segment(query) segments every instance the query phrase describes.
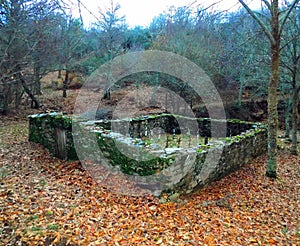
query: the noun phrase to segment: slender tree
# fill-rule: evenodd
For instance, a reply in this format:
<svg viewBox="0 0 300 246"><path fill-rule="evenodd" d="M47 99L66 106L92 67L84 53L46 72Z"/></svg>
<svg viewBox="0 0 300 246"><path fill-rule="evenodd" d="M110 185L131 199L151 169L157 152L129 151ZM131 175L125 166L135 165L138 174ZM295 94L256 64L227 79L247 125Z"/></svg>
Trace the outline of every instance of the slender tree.
<svg viewBox="0 0 300 246"><path fill-rule="evenodd" d="M286 113L287 121L286 129L289 129L289 117L290 111L292 112L291 116L292 128L292 144L291 153L294 155L298 155L297 136L298 114L298 107L300 86L298 81L300 64L300 46L299 42L300 38L300 21L299 10L296 10L291 13L287 23L287 27L284 33L284 42L282 49L282 58L281 65L287 73L286 79L288 83L288 93L290 96L288 99L289 102L288 105L291 109Z"/></svg>
<svg viewBox="0 0 300 246"><path fill-rule="evenodd" d="M127 27L125 23L125 16L120 16L119 11L121 7L119 3L116 3L112 0L110 0L110 6L105 10L100 10L100 16L99 20L96 24L100 31L100 40L104 47L106 57L108 61L112 60L115 57L124 51L123 45L126 40L125 31ZM110 100L110 88L107 88L104 93L103 98ZM111 79L111 74L107 74L107 78Z"/></svg>
<svg viewBox="0 0 300 246"><path fill-rule="evenodd" d="M278 119L278 115L277 106L278 104L277 91L279 80L280 50L281 46L281 39L284 26L291 12L299 2L299 0L295 0L286 8L282 10L279 9L279 0L262 0L268 11L268 15L265 15L262 13L259 14L252 10L243 0L238 0L246 10L256 21L260 26L268 38L270 43L271 67L271 74L268 89L268 161L267 165L266 174L268 177L275 178L277 177L277 141ZM267 19L267 22L264 21L264 18Z"/></svg>
<svg viewBox="0 0 300 246"><path fill-rule="evenodd" d="M84 32L81 21L77 19L72 18L72 16L60 15L58 19L57 33L53 35L57 35L59 41L57 44L57 51L58 49L57 57L59 65L59 69L65 70L65 76L63 82L63 97L67 97L67 87L70 81L70 73L75 63L82 58L81 56L82 54L81 49L83 45Z"/></svg>

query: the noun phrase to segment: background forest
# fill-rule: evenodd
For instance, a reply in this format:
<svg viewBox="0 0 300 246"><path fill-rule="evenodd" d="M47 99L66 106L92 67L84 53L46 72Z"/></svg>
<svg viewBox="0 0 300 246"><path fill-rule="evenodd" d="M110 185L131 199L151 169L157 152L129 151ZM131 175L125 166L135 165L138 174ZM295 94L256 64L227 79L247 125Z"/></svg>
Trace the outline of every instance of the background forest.
<svg viewBox="0 0 300 246"><path fill-rule="evenodd" d="M118 55L131 51L155 49L173 52L186 57L201 67L211 78L220 91L230 88L238 90L236 97L237 106L241 105L242 96L245 89L250 92L252 98L259 98L267 95L268 81L270 71L270 55L268 41L262 30L244 9L236 12L220 12L207 8L182 7L178 8L171 7L166 11L153 19L152 23L146 27L139 26L128 28L125 17L119 15L120 5L111 1L111 6L103 11L99 11L97 19L92 27L88 29L84 26L81 18L73 18L68 5L61 2L51 0L43 1L15 0L11 1L2 1L0 13L1 38L0 43L0 109L1 113L7 113L10 109L17 108L25 95L32 99L32 107L40 107L39 96L41 92L41 80L48 72L66 70L63 80L66 85L70 82L69 73L73 71L87 77L102 64ZM286 100L288 106L293 87L298 86L295 80L297 76L299 63L299 9L295 8L290 16L284 30L282 43L281 76L278 91ZM136 80L155 84L155 77L144 78L136 78ZM178 86L175 79L168 84ZM267 15L262 8L261 15Z"/></svg>
<svg viewBox="0 0 300 246"><path fill-rule="evenodd" d="M131 51L155 49L173 52L186 57L204 69L220 91L229 88L233 88L238 90L236 98L237 106L241 105L242 96L245 88L252 98L259 98L267 95L268 81L270 73L270 55L268 41L262 30L248 13L243 9L236 12L220 12L202 8L183 7L177 8L171 7L166 11L153 19L152 23L146 27L128 27L124 16L119 15L120 5L111 1L111 6L104 11L100 11L94 25L88 29L83 25L82 20L73 18L68 5L58 1L48 0L39 1L19 0L2 1L0 12L0 26L1 30L0 49L0 111L4 114L14 108L18 108L24 96L29 96L33 101L31 106L40 107L39 96L41 92L41 80L48 72L65 70L63 81L67 84L71 81L67 73L75 72L87 77L102 64L118 55ZM298 87L297 80L300 52L299 46L300 18L299 9L295 8L289 18L284 30L282 42L281 76L278 91L287 101L287 107L294 86ZM142 77L134 80L155 83L155 77ZM262 9L261 15L267 17L267 11ZM176 83L174 79L168 84Z"/></svg>

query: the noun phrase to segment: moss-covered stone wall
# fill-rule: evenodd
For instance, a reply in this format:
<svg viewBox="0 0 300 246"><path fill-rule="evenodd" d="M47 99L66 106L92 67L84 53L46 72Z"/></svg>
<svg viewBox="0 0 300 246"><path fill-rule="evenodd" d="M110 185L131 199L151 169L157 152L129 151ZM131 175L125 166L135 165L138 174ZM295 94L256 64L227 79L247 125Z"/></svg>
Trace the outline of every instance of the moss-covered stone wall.
<svg viewBox="0 0 300 246"><path fill-rule="evenodd" d="M187 132L194 135L198 134L203 137L212 137L212 135L218 138L218 132L212 132L211 126L213 123L215 129L221 129L223 124L224 124L224 120L213 120L209 118L194 118L180 115L168 114L158 114L156 115L152 115L142 116L134 118L121 119L113 120L101 120L95 121L95 124L104 128L110 130L118 129L118 131L125 135L128 134L134 138L140 138L149 135L150 131L155 128L161 128L165 133L174 134L183 134ZM252 128L254 123L245 122L240 120L233 119L225 121L226 127L226 135L228 137L237 135ZM219 128L218 125L222 126Z"/></svg>
<svg viewBox="0 0 300 246"><path fill-rule="evenodd" d="M189 193L196 189L221 178L244 165L254 158L266 152L267 148L267 130L263 125L233 120L226 121L227 130L226 137L216 140L216 144L202 145L192 146L188 149L181 148L151 149L142 138L146 136L152 128L162 128L166 133L175 134L181 134L182 129L178 122L182 120L187 121L194 120L186 117L169 115L165 114L111 121L72 122L71 118L65 115L57 113L29 115L29 140L44 145L54 156L68 160L73 159L88 160L95 162L103 162L103 158L109 160L107 164L118 168L121 172L131 175L137 175L145 177L151 176L151 181L154 185L164 183L160 192L179 193ZM199 131L197 135L212 137L211 129L212 121L208 119L196 119ZM192 155L194 158L191 166L185 165ZM206 161L207 158L213 158L218 157L214 165L210 165L214 160ZM74 145L74 139L76 146L81 146L77 156ZM213 125L224 124L224 122L215 120ZM72 132L72 125L78 127L78 131ZM113 129L123 129L124 132L114 132ZM79 138L75 136L73 141L73 134L81 134ZM128 156L125 152L130 152L133 156ZM173 165L176 161L180 165ZM140 183L141 188L144 183Z"/></svg>
<svg viewBox="0 0 300 246"><path fill-rule="evenodd" d="M29 121L29 141L39 143L49 150L53 155L59 158L67 160L74 160L78 159L75 148L74 148L72 132L72 120L69 116L58 113L50 113L48 114L41 114L31 115L28 117Z"/></svg>
<svg viewBox="0 0 300 246"><path fill-rule="evenodd" d="M197 154L195 164L180 182L172 186L169 192L175 191L179 193L189 193L196 189L204 186L214 181L218 180L236 170L237 170L255 158L267 152L267 128L255 128L231 138L227 137L224 143L221 157L217 161L215 166L208 167L209 163L205 161L210 152L210 156L214 156L214 152L218 152L219 145L215 148L211 148L202 152ZM212 168L214 169L209 171L207 177L204 170L208 168Z"/></svg>

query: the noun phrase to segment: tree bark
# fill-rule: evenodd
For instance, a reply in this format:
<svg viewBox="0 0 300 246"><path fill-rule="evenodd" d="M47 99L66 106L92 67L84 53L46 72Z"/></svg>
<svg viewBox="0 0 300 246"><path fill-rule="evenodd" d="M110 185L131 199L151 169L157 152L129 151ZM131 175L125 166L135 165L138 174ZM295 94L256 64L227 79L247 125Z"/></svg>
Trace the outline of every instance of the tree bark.
<svg viewBox="0 0 300 246"><path fill-rule="evenodd" d="M268 38L270 42L271 46L271 76L268 89L269 89L268 94L268 159L266 172L266 176L273 178L277 177L276 169L277 167L277 141L278 119L277 104L278 106L277 90L279 79L280 48L280 41L282 34L283 29L286 22L291 12L296 6L299 2L299 0L294 0L290 5L284 12L279 10L279 0L274 0L270 1L264 0L263 1L270 12L271 16L270 21L270 26L265 23L262 18L261 18L253 11L249 7L243 0L239 0L239 1L250 15L252 16L261 27L264 32ZM281 18L278 17L281 13Z"/></svg>
<svg viewBox="0 0 300 246"><path fill-rule="evenodd" d="M290 138L290 123L291 121L290 116L292 108L292 103L291 96L286 100L285 115L285 138Z"/></svg>
<svg viewBox="0 0 300 246"><path fill-rule="evenodd" d="M266 174L268 177L275 178L277 177L276 169L277 167L277 142L278 120L278 114L277 107L278 103L277 94L278 81L279 59L279 54L274 47L274 51L272 48L272 72L271 79L269 84L268 105L268 158Z"/></svg>
<svg viewBox="0 0 300 246"><path fill-rule="evenodd" d="M38 64L34 64L34 81L35 93L36 95L40 95L42 94L41 91L40 74L40 71L41 69L39 65Z"/></svg>
<svg viewBox="0 0 300 246"><path fill-rule="evenodd" d="M274 1L272 17L271 22L272 34L274 42L271 41L271 76L269 84L268 93L268 158L266 172L266 177L277 178L277 173L276 171L277 167L277 142L278 120L278 112L277 108L278 104L277 91L279 80L280 51L280 33L278 1Z"/></svg>
<svg viewBox="0 0 300 246"><path fill-rule="evenodd" d="M292 99L292 141L291 154L296 155L298 155L297 136L298 115L298 89L296 84L297 82L297 70L295 70L293 74L293 80L292 84L293 88Z"/></svg>
<svg viewBox="0 0 300 246"><path fill-rule="evenodd" d="M9 110L8 95L9 95L8 90L8 85L4 82L3 81L3 85L2 98L1 98L3 101L2 105L3 104L1 112L4 116L5 115L7 114Z"/></svg>
<svg viewBox="0 0 300 246"><path fill-rule="evenodd" d="M66 98L67 96L67 87L69 79L69 71L70 70L66 69L65 80L64 78L63 85L63 97Z"/></svg>
<svg viewBox="0 0 300 246"><path fill-rule="evenodd" d="M242 100L244 85L244 78L242 77L240 77L240 81L238 99L237 106L240 108L242 105Z"/></svg>
<svg viewBox="0 0 300 246"><path fill-rule="evenodd" d="M36 97L35 96L27 85L25 80L20 73L19 75L18 73L18 76L25 91L31 99L32 101L31 106L32 108L36 108L36 109L40 107L40 104L38 98Z"/></svg>
<svg viewBox="0 0 300 246"><path fill-rule="evenodd" d="M110 90L111 89L106 89L108 90L105 90L103 97L103 99L111 100L109 99L111 99Z"/></svg>

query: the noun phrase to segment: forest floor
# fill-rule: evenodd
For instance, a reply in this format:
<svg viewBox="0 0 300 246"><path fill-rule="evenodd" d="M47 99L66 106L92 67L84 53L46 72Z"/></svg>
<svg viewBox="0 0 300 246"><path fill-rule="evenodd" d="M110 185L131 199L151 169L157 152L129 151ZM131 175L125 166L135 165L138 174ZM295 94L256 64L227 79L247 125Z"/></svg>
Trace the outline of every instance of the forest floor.
<svg viewBox="0 0 300 246"><path fill-rule="evenodd" d="M278 158L278 179L274 180L265 177L266 156L261 156L239 170L203 189L174 201L163 203L157 198L151 196L133 197L115 194L97 184L81 166L79 162L66 162L53 157L41 146L28 141L28 123L25 115L38 111L27 110L13 115L1 117L0 124L0 245L223 245L300 245L300 157L290 155L287 146L282 143ZM76 95L76 91L70 91L69 98L61 99L61 92L47 93L43 96L44 110L72 111L72 103ZM51 110L52 103L55 107Z"/></svg>

